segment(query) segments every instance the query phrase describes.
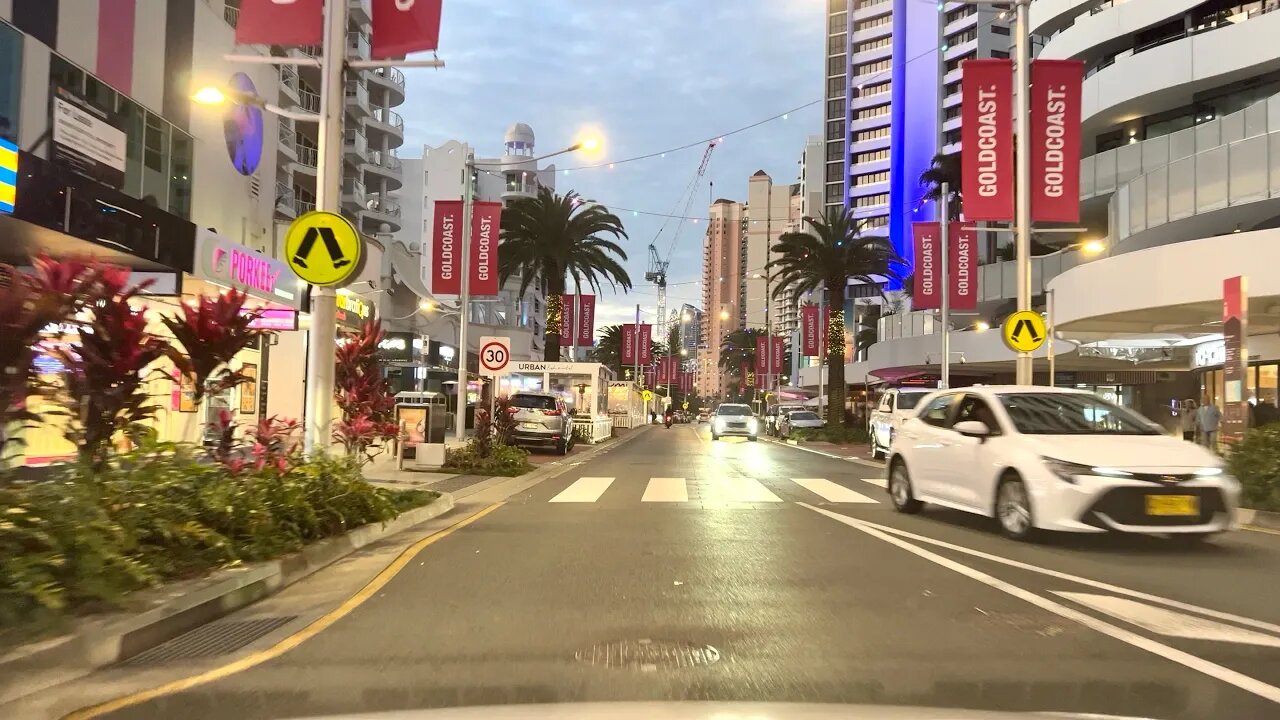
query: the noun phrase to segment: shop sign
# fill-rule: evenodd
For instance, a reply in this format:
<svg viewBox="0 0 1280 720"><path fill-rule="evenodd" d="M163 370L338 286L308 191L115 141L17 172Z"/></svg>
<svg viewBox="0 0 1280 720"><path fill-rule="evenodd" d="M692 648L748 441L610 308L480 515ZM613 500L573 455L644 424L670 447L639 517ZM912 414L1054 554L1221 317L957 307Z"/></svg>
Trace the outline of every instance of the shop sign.
<svg viewBox="0 0 1280 720"><path fill-rule="evenodd" d="M336 316L338 324L350 328L358 328L372 316L372 307L369 302L357 296L345 293L339 293L337 297L337 309Z"/></svg>
<svg viewBox="0 0 1280 720"><path fill-rule="evenodd" d="M275 331L289 331L296 330L298 326L298 311L289 309L265 308L259 310L259 315L247 326L252 329ZM246 314L254 310L242 310L242 314Z"/></svg>
<svg viewBox="0 0 1280 720"><path fill-rule="evenodd" d="M1215 340L1195 346L1193 353L1193 368L1201 368L1221 365L1225 362L1226 352L1226 345L1225 340Z"/></svg>
<svg viewBox="0 0 1280 720"><path fill-rule="evenodd" d="M256 298L285 305L295 309L301 309L302 293L298 291L296 279L283 262L206 230L197 230L196 252L197 258L195 275L200 279L241 290Z"/></svg>
<svg viewBox="0 0 1280 720"><path fill-rule="evenodd" d="M415 339L413 333L405 332L387 332L379 343L378 348L379 359L385 362L397 362L408 363L413 361L413 344Z"/></svg>
<svg viewBox="0 0 1280 720"><path fill-rule="evenodd" d="M510 372L519 373L576 373L583 374L589 372L589 363L553 362L517 361L510 364Z"/></svg>
<svg viewBox="0 0 1280 720"><path fill-rule="evenodd" d="M63 88L57 88L52 101L52 137L53 159L81 174L117 189L124 184L126 161L127 135L105 111L95 108Z"/></svg>
<svg viewBox="0 0 1280 720"><path fill-rule="evenodd" d="M8 214L13 212L16 199L19 150L17 145L4 138L0 138L0 213Z"/></svg>

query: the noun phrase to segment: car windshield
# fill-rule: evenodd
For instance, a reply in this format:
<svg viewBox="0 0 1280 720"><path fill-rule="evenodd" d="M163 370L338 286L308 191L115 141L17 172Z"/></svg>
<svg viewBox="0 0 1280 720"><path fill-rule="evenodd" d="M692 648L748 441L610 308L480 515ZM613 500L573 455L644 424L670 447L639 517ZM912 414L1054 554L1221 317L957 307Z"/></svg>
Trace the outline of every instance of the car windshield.
<svg viewBox="0 0 1280 720"><path fill-rule="evenodd" d="M922 399L928 395L928 393L920 392L914 392L910 393L899 393L897 400L897 409L912 409L916 407Z"/></svg>
<svg viewBox="0 0 1280 720"><path fill-rule="evenodd" d="M516 407L526 409L552 410L556 408L556 402L554 398L546 396L538 395L518 394L512 397L511 404Z"/></svg>
<svg viewBox="0 0 1280 720"><path fill-rule="evenodd" d="M753 414L749 406L741 405L722 405L717 409L716 414L723 416L748 416Z"/></svg>
<svg viewBox="0 0 1280 720"><path fill-rule="evenodd" d="M1156 435L1161 433L1136 414L1091 394L1079 393L1006 393L998 396L1018 433L1041 435Z"/></svg>
<svg viewBox="0 0 1280 720"><path fill-rule="evenodd" d="M789 416L790 421L812 421L820 419L815 413L806 411L801 411L799 412L792 412Z"/></svg>

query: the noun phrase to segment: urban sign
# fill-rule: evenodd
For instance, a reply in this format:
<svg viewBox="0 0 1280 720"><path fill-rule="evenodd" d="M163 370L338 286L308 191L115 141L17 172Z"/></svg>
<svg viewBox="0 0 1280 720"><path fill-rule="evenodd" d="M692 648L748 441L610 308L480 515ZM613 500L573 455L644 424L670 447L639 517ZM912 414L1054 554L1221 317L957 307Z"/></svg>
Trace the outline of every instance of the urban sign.
<svg viewBox="0 0 1280 720"><path fill-rule="evenodd" d="M97 108L63 88L56 88L52 103L51 131L52 135L52 159L57 163L68 167L76 172L116 189L122 188L125 179L127 135L118 125L118 121L105 111Z"/></svg>
<svg viewBox="0 0 1280 720"><path fill-rule="evenodd" d="M203 280L243 291L256 298L284 305L297 310L302 308L303 293L299 291L295 277L286 264L262 253L207 230L198 229L196 235L196 265L194 275Z"/></svg>
<svg viewBox="0 0 1280 720"><path fill-rule="evenodd" d="M1005 344L1013 351L1023 353L1030 353L1042 346L1047 336L1047 330L1044 320L1040 314L1032 311L1018 311L1007 317L1002 326L1002 334Z"/></svg>
<svg viewBox="0 0 1280 720"><path fill-rule="evenodd" d="M493 377L505 375L509 372L509 367L511 359L510 338L501 336L481 336L479 340L479 362L481 375Z"/></svg>
<svg viewBox="0 0 1280 720"><path fill-rule="evenodd" d="M413 333L407 332L387 332L379 343L378 348L379 359L385 362L409 363L413 361L415 337Z"/></svg>
<svg viewBox="0 0 1280 720"><path fill-rule="evenodd" d="M286 233L284 246L286 262L299 278L313 285L324 286L338 286L348 280L359 268L362 257L363 243L355 227L344 216L324 211L311 211L297 218L291 225Z"/></svg>

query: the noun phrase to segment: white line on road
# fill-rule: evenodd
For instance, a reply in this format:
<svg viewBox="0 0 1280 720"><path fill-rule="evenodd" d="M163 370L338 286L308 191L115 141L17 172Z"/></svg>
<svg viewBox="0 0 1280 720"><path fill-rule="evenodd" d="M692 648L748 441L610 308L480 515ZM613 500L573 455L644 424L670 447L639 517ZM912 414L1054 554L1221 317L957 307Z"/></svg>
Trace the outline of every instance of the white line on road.
<svg viewBox="0 0 1280 720"><path fill-rule="evenodd" d="M1059 591L1053 591L1057 595L1102 612L1121 620L1161 635L1191 639L1257 645L1269 647L1280 647L1280 637L1273 636L1211 620L1186 614L1125 598L1108 595Z"/></svg>
<svg viewBox="0 0 1280 720"><path fill-rule="evenodd" d="M685 478L650 477L641 502L688 502L688 494Z"/></svg>
<svg viewBox="0 0 1280 720"><path fill-rule="evenodd" d="M592 503L597 501L613 482L615 478L611 477L584 477L579 479L550 500L550 502L561 503Z"/></svg>
<svg viewBox="0 0 1280 720"><path fill-rule="evenodd" d="M883 468L883 463L860 458L843 456L799 445L796 445L765 438L768 443L777 445L807 452L838 460L842 460L876 468Z"/></svg>
<svg viewBox="0 0 1280 720"><path fill-rule="evenodd" d="M753 478L745 477L730 477L723 480L730 500L741 502L781 502L781 499L761 483Z"/></svg>
<svg viewBox="0 0 1280 720"><path fill-rule="evenodd" d="M898 529L873 523L866 523L869 527L898 536L944 548L975 557L1104 591L1166 606L1274 633L1280 634L1280 625L1206 608L1175 600L1029 564Z"/></svg>
<svg viewBox="0 0 1280 720"><path fill-rule="evenodd" d="M862 481L867 483L872 484L884 489L887 489L887 479L880 477L876 477L874 478L862 478Z"/></svg>
<svg viewBox="0 0 1280 720"><path fill-rule="evenodd" d="M1276 703L1280 703L1280 689L1238 672L1116 626L1057 602L915 545L878 529L872 524L803 503L798 503L803 506L943 567L1067 619L1132 646L1227 683Z"/></svg>
<svg viewBox="0 0 1280 720"><path fill-rule="evenodd" d="M825 479L819 478L799 478L792 481L830 502L841 503L863 503L878 504L878 501L852 490Z"/></svg>

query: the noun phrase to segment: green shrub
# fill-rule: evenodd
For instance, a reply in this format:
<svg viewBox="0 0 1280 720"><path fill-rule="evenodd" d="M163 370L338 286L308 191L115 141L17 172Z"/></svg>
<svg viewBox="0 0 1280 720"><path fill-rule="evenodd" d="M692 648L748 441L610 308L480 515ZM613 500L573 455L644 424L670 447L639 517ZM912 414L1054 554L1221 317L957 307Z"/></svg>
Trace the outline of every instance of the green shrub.
<svg viewBox="0 0 1280 720"><path fill-rule="evenodd" d="M1241 506L1259 510L1280 511L1280 425L1269 425L1251 430L1228 453L1226 459L1229 470L1242 484Z"/></svg>
<svg viewBox="0 0 1280 720"><path fill-rule="evenodd" d="M373 487L362 479L358 462L353 457L325 457L280 468L242 469L240 473L196 455L189 446L153 443L134 451L111 456L96 472L87 464L68 464L51 481L0 487L0 643L20 637L15 630L45 629L55 624L68 612L93 610L118 605L126 593L163 580L191 576L233 563L267 560L368 523L388 521L404 510L429 503L439 494L425 491L394 492Z"/></svg>
<svg viewBox="0 0 1280 720"><path fill-rule="evenodd" d="M473 442L463 447L446 451L446 462L443 469L454 473L481 475L514 477L533 470L532 466L528 461L529 453L524 449L508 445L496 444L492 445L489 456L482 458Z"/></svg>
<svg viewBox="0 0 1280 720"><path fill-rule="evenodd" d="M819 428L801 428L790 432L790 438L801 441L819 441L837 444L863 444L869 442L869 436L865 428L859 427L849 428L842 425L836 425Z"/></svg>

